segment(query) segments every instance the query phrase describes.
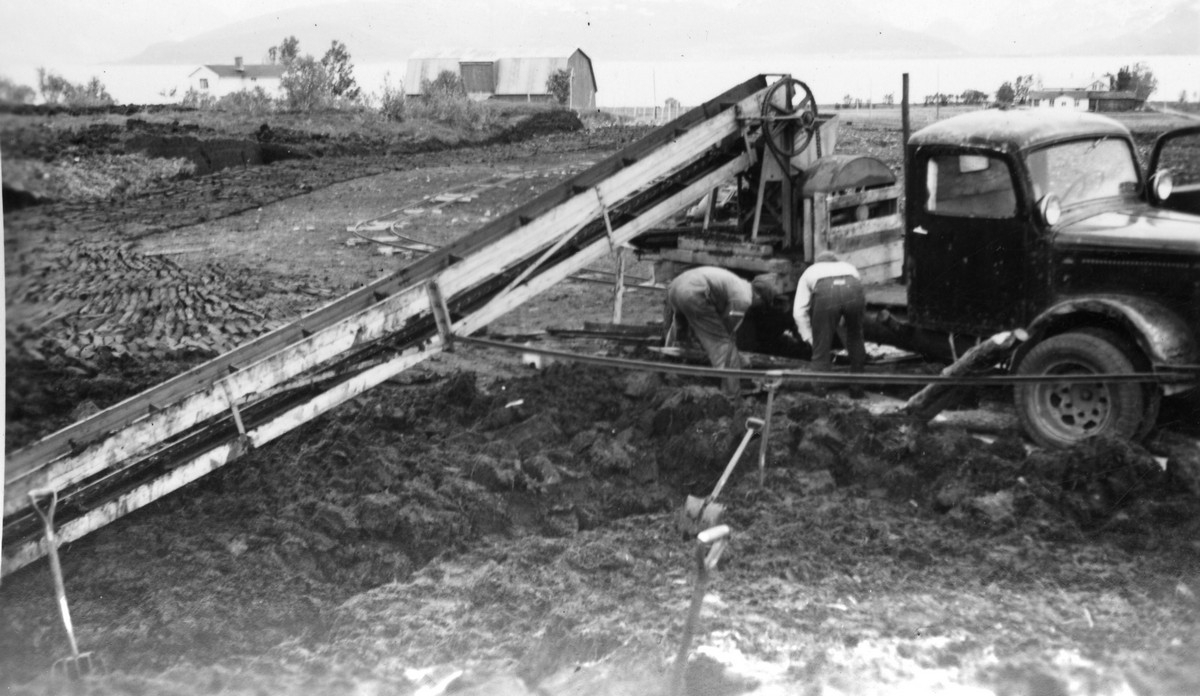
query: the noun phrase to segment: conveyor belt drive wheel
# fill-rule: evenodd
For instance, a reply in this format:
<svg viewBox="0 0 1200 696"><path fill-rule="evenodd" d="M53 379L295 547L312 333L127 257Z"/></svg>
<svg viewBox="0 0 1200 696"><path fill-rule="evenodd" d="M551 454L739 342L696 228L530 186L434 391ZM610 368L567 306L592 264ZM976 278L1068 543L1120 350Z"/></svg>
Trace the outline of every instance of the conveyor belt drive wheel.
<svg viewBox="0 0 1200 696"><path fill-rule="evenodd" d="M790 159L806 149L816 134L818 120L817 105L809 87L803 82L791 77L784 77L770 87L764 97L762 112L764 136L768 147L780 157Z"/></svg>

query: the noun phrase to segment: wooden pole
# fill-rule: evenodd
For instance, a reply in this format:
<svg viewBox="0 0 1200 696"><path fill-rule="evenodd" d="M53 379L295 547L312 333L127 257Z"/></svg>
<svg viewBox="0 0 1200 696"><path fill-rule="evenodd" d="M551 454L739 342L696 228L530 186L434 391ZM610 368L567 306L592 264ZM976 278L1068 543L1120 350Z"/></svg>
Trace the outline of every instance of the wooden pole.
<svg viewBox="0 0 1200 696"><path fill-rule="evenodd" d="M902 95L901 110L902 132L903 170L907 175L909 163L909 155L907 145L911 132L909 108L909 73L903 73L902 78Z"/></svg>
<svg viewBox="0 0 1200 696"><path fill-rule="evenodd" d="M940 374L944 376L961 376L977 373L991 368L1008 356L1017 345L1029 337L1024 330L1018 329L1013 331L999 333L973 347L955 362L943 369ZM908 400L902 410L918 422L926 423L943 410L953 405L963 393L963 387L942 383L935 383L927 386Z"/></svg>
<svg viewBox="0 0 1200 696"><path fill-rule="evenodd" d="M902 151L902 178L905 188L905 194L900 197L901 202L906 201L908 188L909 158L908 142L911 132L909 109L909 73L902 73L902 100L901 105L902 139L901 145ZM902 263L901 282L906 282L906 276L909 265L907 261L907 244L904 244L904 257Z"/></svg>
<svg viewBox="0 0 1200 696"><path fill-rule="evenodd" d="M625 279L626 257L623 247L617 246L614 251L616 263L616 270L614 290L614 304L612 318L613 325L620 324L622 320L623 297L625 292Z"/></svg>

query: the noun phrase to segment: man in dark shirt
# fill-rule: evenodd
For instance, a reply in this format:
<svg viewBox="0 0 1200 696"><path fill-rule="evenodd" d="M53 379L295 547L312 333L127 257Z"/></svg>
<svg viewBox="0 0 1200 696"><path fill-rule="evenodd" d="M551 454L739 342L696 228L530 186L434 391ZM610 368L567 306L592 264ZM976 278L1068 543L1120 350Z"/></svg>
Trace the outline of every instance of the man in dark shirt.
<svg viewBox="0 0 1200 696"><path fill-rule="evenodd" d="M746 313L751 307L771 302L773 292L769 283L748 281L728 270L717 267L702 266L682 272L667 286L666 303L673 312L677 326L681 315L705 350L712 365L719 368L743 369L742 361L736 345L736 332ZM723 380L723 388L726 394L735 395L740 392L740 379L731 377Z"/></svg>

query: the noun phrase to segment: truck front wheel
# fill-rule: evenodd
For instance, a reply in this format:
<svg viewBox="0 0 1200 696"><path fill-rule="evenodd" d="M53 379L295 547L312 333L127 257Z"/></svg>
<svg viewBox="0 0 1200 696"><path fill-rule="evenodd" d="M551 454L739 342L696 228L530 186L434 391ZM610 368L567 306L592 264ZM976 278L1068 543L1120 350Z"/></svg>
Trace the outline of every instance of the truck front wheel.
<svg viewBox="0 0 1200 696"><path fill-rule="evenodd" d="M1137 383L1109 383L1078 378L1090 375L1134 372L1132 362L1121 349L1101 332L1069 332L1049 338L1034 346L1019 364L1017 372L1022 375L1059 375L1070 377L1071 381L1018 385L1015 389L1015 405L1022 428L1037 444L1048 447L1066 447L1088 437L1104 435L1128 439L1137 436L1144 414L1143 386Z"/></svg>

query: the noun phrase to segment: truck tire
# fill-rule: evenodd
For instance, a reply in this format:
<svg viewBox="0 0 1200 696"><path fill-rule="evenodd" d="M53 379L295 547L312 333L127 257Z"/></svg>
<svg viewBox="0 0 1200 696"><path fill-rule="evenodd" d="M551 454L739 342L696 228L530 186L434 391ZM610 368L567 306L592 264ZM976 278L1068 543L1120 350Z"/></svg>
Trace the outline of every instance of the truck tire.
<svg viewBox="0 0 1200 696"><path fill-rule="evenodd" d="M1149 431L1143 424L1147 404L1143 385L1134 382L1114 383L1076 381L1068 383L1053 383L1018 385L1015 389L1015 404L1019 420L1026 434L1039 445L1054 448L1067 447L1086 438L1102 435L1130 439ZM1035 345L1020 362L1017 373L1024 375L1078 375L1134 372L1132 361L1118 346L1119 342L1105 332L1088 330L1070 332L1051 337Z"/></svg>
<svg viewBox="0 0 1200 696"><path fill-rule="evenodd" d="M1126 357L1130 359L1134 371L1147 372L1152 370L1149 362L1129 337L1106 328L1096 327L1086 327L1075 330L1099 337L1121 350ZM1163 396L1160 384L1152 383L1142 383L1143 400L1142 419L1132 439L1139 442L1145 439L1157 424Z"/></svg>

